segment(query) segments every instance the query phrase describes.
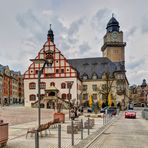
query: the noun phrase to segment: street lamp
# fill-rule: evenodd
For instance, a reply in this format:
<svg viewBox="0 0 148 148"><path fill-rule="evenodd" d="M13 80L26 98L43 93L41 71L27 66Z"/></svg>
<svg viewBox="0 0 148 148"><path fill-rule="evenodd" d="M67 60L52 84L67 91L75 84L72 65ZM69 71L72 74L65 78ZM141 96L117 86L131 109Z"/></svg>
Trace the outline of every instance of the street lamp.
<svg viewBox="0 0 148 148"><path fill-rule="evenodd" d="M74 82L75 81L66 81L67 85L69 89L68 97L69 105L69 120L70 118L70 93L72 86Z"/></svg>
<svg viewBox="0 0 148 148"><path fill-rule="evenodd" d="M38 128L40 128L41 120L41 112L40 103L41 99L40 94L40 82L41 76L46 65L50 67L52 66L53 62L53 51L49 50L49 51L44 52L45 56L45 59L30 59L31 61L37 64L43 64L43 67L39 70L38 71ZM38 131L36 131L35 144L35 148L39 148L39 136Z"/></svg>

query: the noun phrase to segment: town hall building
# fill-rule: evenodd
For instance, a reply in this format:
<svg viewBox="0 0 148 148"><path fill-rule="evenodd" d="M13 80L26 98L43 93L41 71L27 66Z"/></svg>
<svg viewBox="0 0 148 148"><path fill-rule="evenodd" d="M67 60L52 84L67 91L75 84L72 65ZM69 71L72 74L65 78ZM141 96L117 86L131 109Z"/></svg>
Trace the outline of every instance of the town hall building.
<svg viewBox="0 0 148 148"><path fill-rule="evenodd" d="M50 90L49 97L51 96L57 95L58 98L69 101L74 104L86 104L91 96L94 102L101 100L101 102L108 103L108 95L111 95L113 105L120 103L121 106L125 107L128 102L128 81L126 76L125 63L125 48L126 44L123 40L123 33L120 29L119 22L112 16L107 25L106 29L106 33L104 37L104 42L101 48L102 53L102 57L98 57L92 58L91 57L78 59L69 59L63 55L54 42L54 35L52 29L49 30L47 36L47 40L43 46L43 47L38 53L32 63L28 68L24 75L24 88L25 102L25 106L34 106L38 101L38 73L42 68L41 80L40 84L41 96L42 99L41 102L46 108L50 108L51 104L47 101L43 101L47 90ZM51 62L50 66L48 65L43 65L46 63L41 62L47 60ZM51 93L55 91L56 89L57 93ZM40 62L34 62L39 60Z"/></svg>

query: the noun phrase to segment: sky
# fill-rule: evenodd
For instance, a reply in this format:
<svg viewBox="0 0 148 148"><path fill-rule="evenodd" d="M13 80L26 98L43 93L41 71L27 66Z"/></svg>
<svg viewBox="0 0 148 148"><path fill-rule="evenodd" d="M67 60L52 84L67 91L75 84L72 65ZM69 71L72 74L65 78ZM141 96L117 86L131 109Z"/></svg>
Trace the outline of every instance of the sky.
<svg viewBox="0 0 148 148"><path fill-rule="evenodd" d="M5 66L8 65L11 70L19 71L23 74L31 63L29 59L35 58L37 54L47 39L47 33L52 23L52 30L54 31L56 47L61 51L66 58L102 57L101 48L103 44L103 37L106 32L106 26L113 13L115 18L119 21L120 29L124 34L124 42L126 42L125 53L126 74L130 85L137 84L141 84L144 77L148 81L148 14L148 1L146 0L73 0L0 0L0 64Z"/></svg>

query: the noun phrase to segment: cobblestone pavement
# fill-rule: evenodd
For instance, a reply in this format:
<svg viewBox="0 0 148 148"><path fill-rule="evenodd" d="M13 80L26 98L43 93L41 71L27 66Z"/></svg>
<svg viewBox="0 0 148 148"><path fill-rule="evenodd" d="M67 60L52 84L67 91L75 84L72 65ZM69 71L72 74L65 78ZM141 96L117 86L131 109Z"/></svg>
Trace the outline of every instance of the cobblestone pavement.
<svg viewBox="0 0 148 148"><path fill-rule="evenodd" d="M37 112L38 112L37 108L33 108L18 106L11 106L7 107L0 107L0 119L2 119L6 122L10 124L8 125L13 125L25 123L35 121L37 121ZM54 110L45 109L41 109L41 118L44 119L51 118L54 111Z"/></svg>
<svg viewBox="0 0 148 148"><path fill-rule="evenodd" d="M28 128L36 127L37 125L37 109L32 108L18 107L3 107L5 108L0 108L0 119L4 119L4 122L8 122L9 124L9 139L6 147L4 148L34 148L35 146L35 139L34 135L32 138L29 134L26 140L26 133ZM58 148L58 132L57 128L50 128L50 132L47 136L43 135L43 137L40 137L40 147L43 148ZM66 120L64 124L63 122L61 125L62 132L61 130L62 140L62 148L71 148L71 134L67 134L67 125L71 125L71 121L68 118L68 112L67 110L63 110L66 116ZM54 110L41 109L42 115L42 123L44 123L48 122L52 120ZM95 123L94 127L90 130L90 134L94 133L98 128L102 127L103 123L103 119L101 118L93 118L95 119ZM81 132L78 132L78 134L74 134L74 145L78 144L81 140ZM76 121L80 121L82 118L84 122L89 118L83 115L79 117ZM88 130L84 128L84 136L82 137L86 138L88 135Z"/></svg>

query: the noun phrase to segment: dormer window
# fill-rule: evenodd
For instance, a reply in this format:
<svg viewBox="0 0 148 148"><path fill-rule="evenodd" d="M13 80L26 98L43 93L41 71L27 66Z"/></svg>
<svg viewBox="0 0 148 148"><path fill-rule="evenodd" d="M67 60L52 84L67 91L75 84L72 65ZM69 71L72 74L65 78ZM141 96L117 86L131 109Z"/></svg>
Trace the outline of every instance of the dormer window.
<svg viewBox="0 0 148 148"><path fill-rule="evenodd" d="M88 75L87 74L83 74L82 78L83 80L87 80L88 79Z"/></svg>
<svg viewBox="0 0 148 148"><path fill-rule="evenodd" d="M96 80L98 77L96 73L93 73L92 78L94 80Z"/></svg>

